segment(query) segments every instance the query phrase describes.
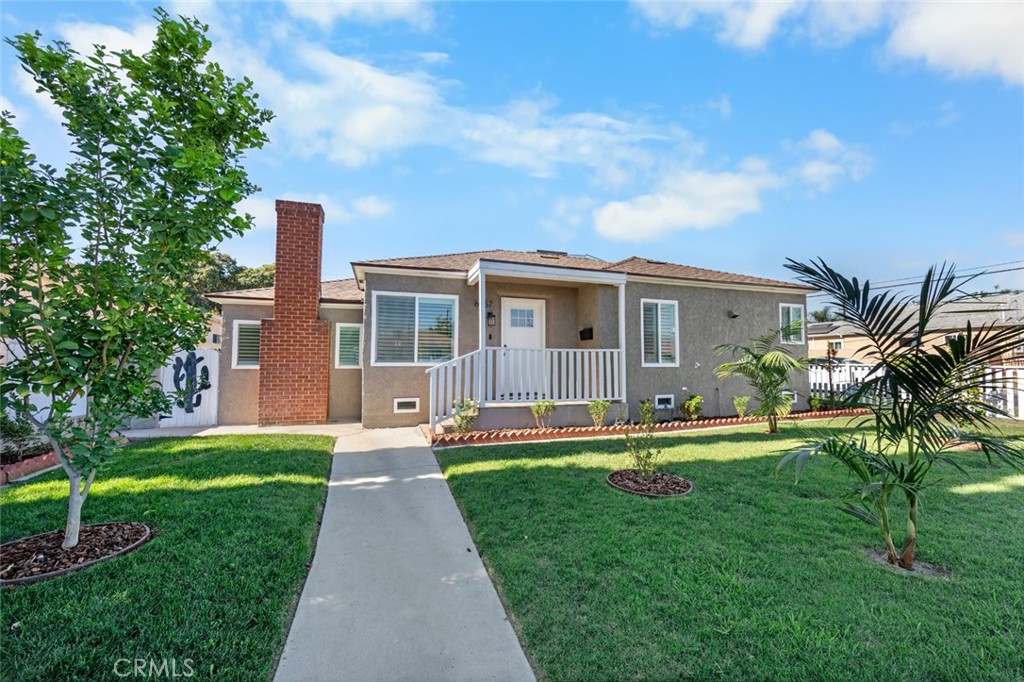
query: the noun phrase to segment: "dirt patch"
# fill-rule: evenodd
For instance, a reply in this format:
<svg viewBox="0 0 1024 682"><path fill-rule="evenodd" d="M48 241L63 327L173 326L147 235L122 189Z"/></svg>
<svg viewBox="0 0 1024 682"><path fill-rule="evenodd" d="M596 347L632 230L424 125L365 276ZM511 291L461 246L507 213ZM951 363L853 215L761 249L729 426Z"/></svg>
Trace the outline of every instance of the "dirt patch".
<svg viewBox="0 0 1024 682"><path fill-rule="evenodd" d="M61 547L64 536L64 530L50 532L25 538L0 545L0 585L24 584L62 575L131 551L150 539L151 531L145 524L133 522L118 522L81 527L78 546L68 551Z"/></svg>
<svg viewBox="0 0 1024 682"><path fill-rule="evenodd" d="M913 569L909 571L901 567L890 564L885 551L872 548L866 548L865 553L873 562L882 566L900 575L942 579L947 581L951 575L951 571L946 567L915 559Z"/></svg>
<svg viewBox="0 0 1024 682"><path fill-rule="evenodd" d="M664 472L655 472L649 480L642 476L638 470L632 469L613 471L607 478L608 484L615 488L624 492L650 497L669 497L689 494L693 488L692 481Z"/></svg>

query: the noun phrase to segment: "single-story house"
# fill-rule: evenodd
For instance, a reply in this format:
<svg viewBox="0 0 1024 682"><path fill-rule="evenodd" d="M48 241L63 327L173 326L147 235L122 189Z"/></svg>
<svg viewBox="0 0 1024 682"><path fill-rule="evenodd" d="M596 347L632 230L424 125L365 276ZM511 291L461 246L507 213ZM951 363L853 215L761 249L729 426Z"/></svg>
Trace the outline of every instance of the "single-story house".
<svg viewBox="0 0 1024 682"><path fill-rule="evenodd" d="M273 424L360 420L366 428L430 424L436 427L452 415L455 404L470 400L480 406L477 428L532 425L529 406L537 400L553 400L557 405L552 424L589 424L586 402L601 398L622 404L612 409L608 419L635 416L641 399L653 398L665 416L693 394L704 396L704 415L734 415L732 397L750 391L741 379L717 380L712 371L723 359L712 348L723 341L739 343L792 320L804 320L808 287L790 282L727 273L636 257L613 262L559 252L494 250L352 262L354 278L321 282L323 209L318 205L279 200L275 287L208 294L222 306L223 335L218 387L220 424ZM795 406L806 407L807 375L793 376ZM794 355L806 356L806 341L803 332L789 340Z"/></svg>
<svg viewBox="0 0 1024 682"><path fill-rule="evenodd" d="M932 349L942 345L965 332L969 321L976 330L980 325L1011 326L1024 324L1024 293L998 293L968 297L945 304L935 315L931 331L924 340L925 348ZM823 322L812 322L807 325L808 355L813 358L826 358L831 350L839 361L850 359L863 362L874 362L865 352L869 342L855 326L841 319ZM1005 366L1024 366L1024 344L1003 355L999 364ZM916 314L916 306L908 309L908 314Z"/></svg>

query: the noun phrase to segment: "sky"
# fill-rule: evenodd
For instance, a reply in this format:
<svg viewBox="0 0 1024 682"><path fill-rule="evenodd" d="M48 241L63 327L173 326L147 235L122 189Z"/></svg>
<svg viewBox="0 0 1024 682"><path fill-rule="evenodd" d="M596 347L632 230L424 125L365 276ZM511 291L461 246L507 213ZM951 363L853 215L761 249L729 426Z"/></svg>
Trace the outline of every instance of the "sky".
<svg viewBox="0 0 1024 682"><path fill-rule="evenodd" d="M211 55L233 77L247 76L276 118L267 128L271 144L248 155L245 166L262 191L239 206L257 219L254 230L219 246L247 266L274 261L274 198L321 202L325 211L324 279L351 277L351 261L499 248L561 250L615 261L633 255L746 274L790 279L784 260L821 257L842 273L879 281L918 277L931 263L954 261L964 270L1010 262L971 288L1024 287L1024 110L1024 2L723 2L696 4L661 2L465 2L446 4L406 1L379 3L285 2L172 2L165 9L204 20L214 45ZM87 52L93 43L144 51L155 33L152 3L5 2L0 12L4 37L35 30ZM41 159L60 165L69 157L57 112L22 71L10 45L0 50L0 102Z"/></svg>

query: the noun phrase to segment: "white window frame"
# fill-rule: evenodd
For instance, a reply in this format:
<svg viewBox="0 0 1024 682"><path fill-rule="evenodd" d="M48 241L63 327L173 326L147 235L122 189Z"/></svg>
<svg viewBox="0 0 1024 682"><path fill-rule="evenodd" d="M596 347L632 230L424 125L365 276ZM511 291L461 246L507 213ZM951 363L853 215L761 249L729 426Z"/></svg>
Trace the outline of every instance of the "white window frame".
<svg viewBox="0 0 1024 682"><path fill-rule="evenodd" d="M780 329L783 325L782 320L782 313L785 308L799 308L801 312L800 339L787 341L784 337L780 339L780 342L786 345L804 345L806 342L806 329L807 325L806 308L804 304L780 303L778 318Z"/></svg>
<svg viewBox="0 0 1024 682"><path fill-rule="evenodd" d="M675 394L656 394L654 397L654 406L656 410L661 409L675 409ZM667 406L663 406L659 405L659 401L665 398L669 398L669 403Z"/></svg>
<svg viewBox="0 0 1024 682"><path fill-rule="evenodd" d="M361 369L363 356L363 323L336 322L334 353L334 365L335 369ZM358 342L358 359L356 365L344 365L340 364L340 337L342 328L354 328L358 329L359 333Z"/></svg>
<svg viewBox="0 0 1024 682"><path fill-rule="evenodd" d="M784 390L781 394L791 396L791 402L794 406L797 404L799 399L799 395L796 391L790 390Z"/></svg>
<svg viewBox="0 0 1024 682"><path fill-rule="evenodd" d="M679 318L679 302L674 300L640 298L640 339L641 363L642 367L663 368L679 367L679 344L681 332ZM657 325L656 334L656 346L660 359L661 351L661 320L660 305L670 305L674 307L676 326L674 353L675 361L671 363L659 362L650 363L645 360L643 344L644 330L644 317L643 312L645 303L653 303L659 305L656 321Z"/></svg>
<svg viewBox="0 0 1024 682"><path fill-rule="evenodd" d="M258 320L247 320L237 319L233 321L232 350L232 369L248 370L251 369L259 369L259 362L254 365L238 365L238 355L239 325L254 325L261 328L261 322ZM261 350L262 348L262 328L261 330Z"/></svg>
<svg viewBox="0 0 1024 682"><path fill-rule="evenodd" d="M420 397L403 397L401 398L394 398L393 403L393 411L395 414L416 413L420 412ZM411 409L399 409L399 402L414 401L415 403L415 408Z"/></svg>
<svg viewBox="0 0 1024 682"><path fill-rule="evenodd" d="M376 357L377 339L377 296L396 296L411 297L415 298L414 311L414 343L413 354L414 360L418 355L418 342L419 298L449 299L454 301L453 312L453 358L459 356L458 334L459 330L459 295L420 292L386 291L374 291L372 295L371 336L371 355L370 366L399 367L432 367L447 361L433 362L379 362Z"/></svg>
<svg viewBox="0 0 1024 682"><path fill-rule="evenodd" d="M845 344L843 339L836 339L827 341L827 348L831 350L844 350Z"/></svg>

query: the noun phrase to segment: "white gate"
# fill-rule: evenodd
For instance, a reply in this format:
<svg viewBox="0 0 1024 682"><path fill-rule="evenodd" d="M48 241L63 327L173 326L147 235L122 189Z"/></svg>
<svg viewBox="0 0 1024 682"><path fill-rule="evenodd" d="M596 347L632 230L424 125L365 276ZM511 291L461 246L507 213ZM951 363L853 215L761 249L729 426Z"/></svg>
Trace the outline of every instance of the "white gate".
<svg viewBox="0 0 1024 682"><path fill-rule="evenodd" d="M160 417L159 427L192 426L203 426L217 424L218 393L216 383L219 376L219 351L215 349L197 349L193 351L179 351L170 358L169 364L162 369L161 380L163 391L171 395L174 406L170 415Z"/></svg>

